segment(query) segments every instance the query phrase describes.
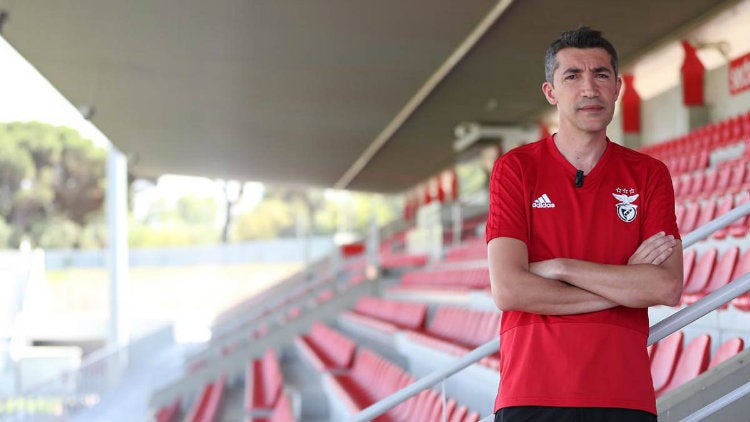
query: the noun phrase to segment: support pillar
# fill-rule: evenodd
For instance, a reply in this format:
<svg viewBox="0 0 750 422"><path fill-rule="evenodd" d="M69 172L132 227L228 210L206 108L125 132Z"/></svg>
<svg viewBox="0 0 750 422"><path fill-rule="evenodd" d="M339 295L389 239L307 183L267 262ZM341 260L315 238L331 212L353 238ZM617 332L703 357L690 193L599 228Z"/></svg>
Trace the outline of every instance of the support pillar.
<svg viewBox="0 0 750 422"><path fill-rule="evenodd" d="M128 185L127 160L124 154L113 146L108 150L107 165L107 186L106 207L108 226L108 247L107 262L110 281L110 290L109 301L110 309L108 345L116 347L125 345L129 342L130 326L130 319L128 295L129 286L128 279L128 254L129 256L127 229L127 189Z"/></svg>

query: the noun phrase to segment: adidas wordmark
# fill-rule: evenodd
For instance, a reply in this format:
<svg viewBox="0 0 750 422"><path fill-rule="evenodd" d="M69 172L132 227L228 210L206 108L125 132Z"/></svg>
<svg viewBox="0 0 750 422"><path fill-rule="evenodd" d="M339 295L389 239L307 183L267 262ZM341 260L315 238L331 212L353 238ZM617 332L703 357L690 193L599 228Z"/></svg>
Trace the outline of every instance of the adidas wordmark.
<svg viewBox="0 0 750 422"><path fill-rule="evenodd" d="M555 205L546 194L543 194L533 202L532 207L533 208L555 208Z"/></svg>

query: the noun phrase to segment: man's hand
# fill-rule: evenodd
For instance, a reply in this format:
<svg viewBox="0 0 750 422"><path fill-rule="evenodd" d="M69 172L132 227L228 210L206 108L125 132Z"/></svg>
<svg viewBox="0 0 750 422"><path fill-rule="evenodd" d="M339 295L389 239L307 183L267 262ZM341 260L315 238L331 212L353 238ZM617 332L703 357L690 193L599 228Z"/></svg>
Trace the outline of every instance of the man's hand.
<svg viewBox="0 0 750 422"><path fill-rule="evenodd" d="M660 232L643 241L628 261L628 265L641 264L648 264L659 265L663 263L666 259L670 257L677 243L672 235L666 236L664 232Z"/></svg>

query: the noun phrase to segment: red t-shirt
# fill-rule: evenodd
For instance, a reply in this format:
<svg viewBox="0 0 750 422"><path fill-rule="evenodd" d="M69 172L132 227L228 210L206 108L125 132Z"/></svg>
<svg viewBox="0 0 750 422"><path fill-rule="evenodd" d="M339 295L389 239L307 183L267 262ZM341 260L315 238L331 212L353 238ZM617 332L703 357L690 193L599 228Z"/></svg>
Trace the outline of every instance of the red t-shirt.
<svg viewBox="0 0 750 422"><path fill-rule="evenodd" d="M511 237L526 242L530 262L564 257L605 264L624 265L643 240L660 231L679 237L674 210L674 194L670 175L665 165L656 159L608 141L605 152L579 188L575 186L576 170L557 149L551 136L537 142L514 149L496 160L490 183L490 209L486 231L487 242L497 237ZM563 316L550 316L517 311L503 311L501 327L501 380L495 409L513 406L608 407L636 409L656 413L655 400L646 347L649 330L647 309L617 307L603 311Z"/></svg>

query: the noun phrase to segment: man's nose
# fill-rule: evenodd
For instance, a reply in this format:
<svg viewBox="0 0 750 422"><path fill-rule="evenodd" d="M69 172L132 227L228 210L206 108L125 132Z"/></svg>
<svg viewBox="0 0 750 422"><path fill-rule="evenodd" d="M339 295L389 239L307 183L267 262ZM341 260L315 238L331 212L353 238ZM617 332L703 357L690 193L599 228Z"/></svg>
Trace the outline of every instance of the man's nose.
<svg viewBox="0 0 750 422"><path fill-rule="evenodd" d="M599 94L599 90L597 86L593 75L586 75L586 73L583 77L581 93L582 97L597 97Z"/></svg>

